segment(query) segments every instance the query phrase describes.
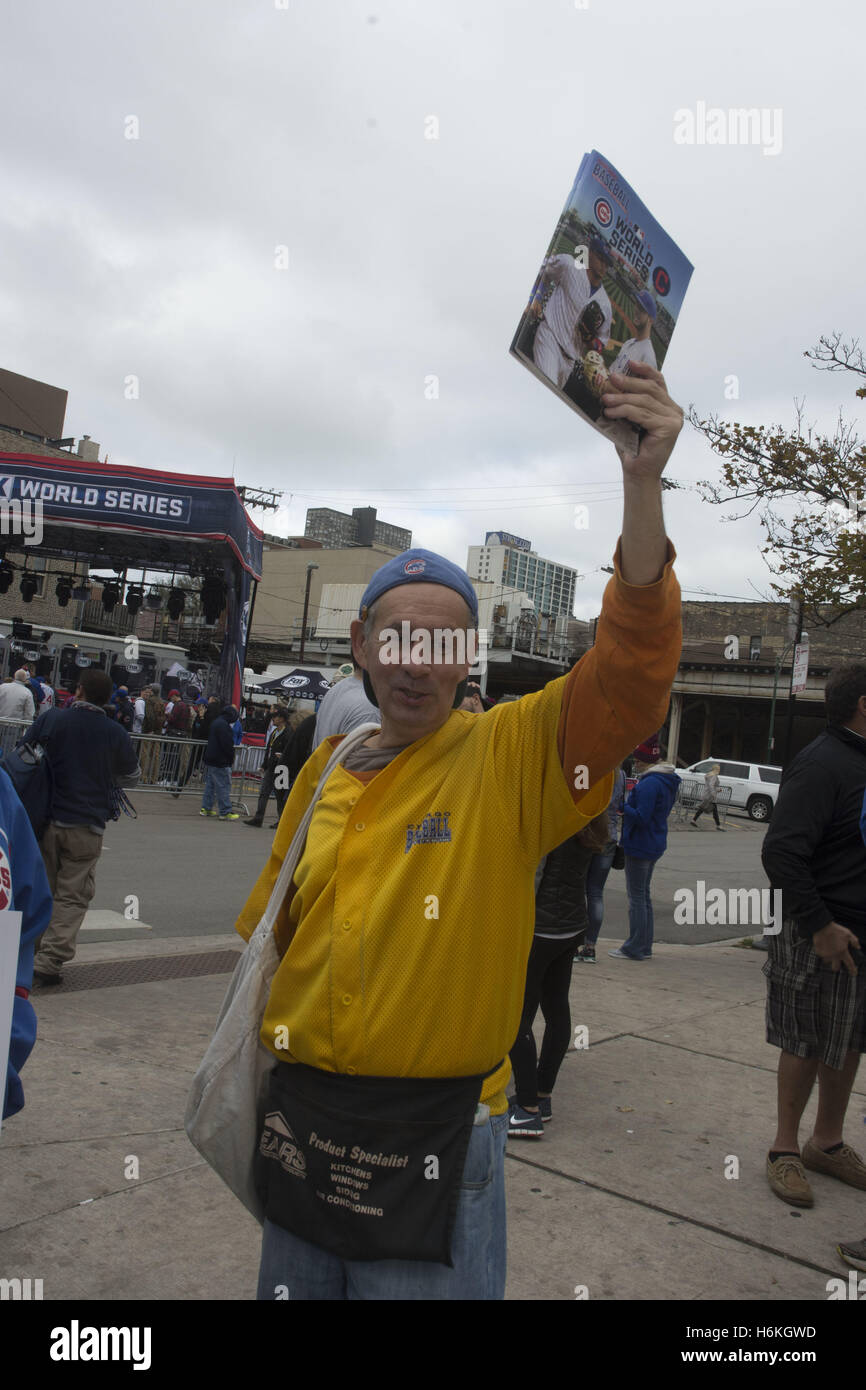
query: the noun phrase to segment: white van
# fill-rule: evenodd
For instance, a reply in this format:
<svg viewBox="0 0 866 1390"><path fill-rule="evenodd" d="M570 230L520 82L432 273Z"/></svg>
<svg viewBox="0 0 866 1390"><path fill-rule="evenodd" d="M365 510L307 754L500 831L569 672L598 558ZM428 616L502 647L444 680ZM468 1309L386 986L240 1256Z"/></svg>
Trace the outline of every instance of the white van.
<svg viewBox="0 0 866 1390"><path fill-rule="evenodd" d="M745 808L752 820L766 821L770 818L777 799L782 770L778 767L712 757L678 771L680 776L702 776L718 763L720 786L731 788L730 807Z"/></svg>

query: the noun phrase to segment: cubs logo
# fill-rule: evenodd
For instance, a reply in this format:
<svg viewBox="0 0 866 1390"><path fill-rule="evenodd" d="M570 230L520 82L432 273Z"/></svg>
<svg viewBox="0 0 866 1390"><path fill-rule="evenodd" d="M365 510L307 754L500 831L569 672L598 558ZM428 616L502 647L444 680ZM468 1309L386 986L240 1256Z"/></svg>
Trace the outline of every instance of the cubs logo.
<svg viewBox="0 0 866 1390"><path fill-rule="evenodd" d="M594 217L601 227L609 227L613 219L613 215L611 206L605 198L601 197L596 199L594 206Z"/></svg>
<svg viewBox="0 0 866 1390"><path fill-rule="evenodd" d="M663 267L657 266L653 273L653 284L656 291L661 297L665 297L669 293L671 285L669 273Z"/></svg>
<svg viewBox="0 0 866 1390"><path fill-rule="evenodd" d="M423 573L426 567L426 561L422 558L418 558L405 562L403 569L404 574L418 574Z"/></svg>
<svg viewBox="0 0 866 1390"><path fill-rule="evenodd" d="M10 907L12 898L12 884L10 863L4 847L0 845L0 912Z"/></svg>

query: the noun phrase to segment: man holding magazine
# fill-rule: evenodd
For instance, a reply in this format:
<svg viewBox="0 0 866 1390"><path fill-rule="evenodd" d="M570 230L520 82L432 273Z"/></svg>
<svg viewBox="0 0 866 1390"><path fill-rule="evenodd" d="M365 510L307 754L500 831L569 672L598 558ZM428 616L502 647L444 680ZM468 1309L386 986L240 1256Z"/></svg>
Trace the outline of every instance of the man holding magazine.
<svg viewBox="0 0 866 1390"><path fill-rule="evenodd" d="M255 1171L266 1214L258 1295L262 1299L490 1299L504 1296L506 1269L504 1174L510 1048L519 1026L533 925L533 885L538 860L605 810L619 761L664 721L681 646L680 595L662 515L661 476L683 421L659 373L642 364L612 383L604 402L608 419L630 421L644 430L636 457L622 453L625 516L594 644L572 671L537 692L478 718L459 709L472 660L447 640L474 634L478 604L467 574L442 557L416 549L388 561L371 579L352 629L353 649L381 727L323 741L295 780L269 859L236 925L245 940L254 932L326 762L341 744L350 750L326 780L274 932L280 957L259 1036L275 1060Z"/></svg>

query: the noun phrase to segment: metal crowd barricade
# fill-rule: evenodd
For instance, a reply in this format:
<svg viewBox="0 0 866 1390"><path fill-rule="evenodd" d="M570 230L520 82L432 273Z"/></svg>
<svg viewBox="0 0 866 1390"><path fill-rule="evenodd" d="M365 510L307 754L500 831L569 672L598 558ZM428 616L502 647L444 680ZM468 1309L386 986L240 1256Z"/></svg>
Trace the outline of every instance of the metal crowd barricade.
<svg viewBox="0 0 866 1390"><path fill-rule="evenodd" d="M203 758L207 742L181 737L146 734L131 734L131 738L142 770L141 778L133 789L135 793L142 792L168 791L177 794L201 794L204 772Z"/></svg>
<svg viewBox="0 0 866 1390"><path fill-rule="evenodd" d="M703 776L699 778L682 778L673 810L676 823L682 824L687 818L694 815L704 801L707 791L707 785ZM720 823L724 824L728 807L730 803L732 791L730 787L720 786L717 793L716 802L719 813ZM709 808L704 814L712 816L712 812Z"/></svg>
<svg viewBox="0 0 866 1390"><path fill-rule="evenodd" d="M204 754L207 745L205 741L160 735L130 734L142 771L141 779L129 790L133 798L142 793L169 793L175 796L202 796L205 776ZM258 799L265 751L264 745L242 745L236 747L231 782L232 805L236 811L249 814L249 806ZM0 719L0 758L15 748L32 721Z"/></svg>
<svg viewBox="0 0 866 1390"><path fill-rule="evenodd" d="M176 796L195 794L200 800L203 791L206 769L204 762L206 742L187 738L149 735L132 735L142 769L142 778L133 791L166 791ZM265 750L263 746L243 745L236 746L231 779L231 795L233 810L249 815L249 806L258 799Z"/></svg>
<svg viewBox="0 0 866 1390"><path fill-rule="evenodd" d="M20 741L24 733L33 721L25 721L6 719L0 719L0 756L4 756L15 748Z"/></svg>
<svg viewBox="0 0 866 1390"><path fill-rule="evenodd" d="M263 745L248 745L242 744L235 747L235 758L232 770L232 805L246 815L251 814L251 807L257 801L262 777L262 769L266 750Z"/></svg>

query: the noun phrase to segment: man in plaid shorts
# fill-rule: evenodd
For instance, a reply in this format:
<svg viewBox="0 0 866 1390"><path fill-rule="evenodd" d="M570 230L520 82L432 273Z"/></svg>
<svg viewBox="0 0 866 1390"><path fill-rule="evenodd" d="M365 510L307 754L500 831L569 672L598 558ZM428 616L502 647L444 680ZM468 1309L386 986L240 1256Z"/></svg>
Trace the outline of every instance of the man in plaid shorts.
<svg viewBox="0 0 866 1390"><path fill-rule="evenodd" d="M866 848L858 828L866 785L866 665L850 665L833 672L825 687L827 729L795 757L783 775L778 801L763 846L762 861L773 888L782 891L783 922L779 933L768 936L767 1039L782 1050L778 1073L778 1130L767 1160L767 1176L774 1194L792 1205L811 1208L814 1198L804 1169L823 1173L866 1190L866 1163L843 1139L843 1124L861 1054L866 1048ZM798 1128L817 1076L820 1099L813 1134L800 1152Z"/></svg>

